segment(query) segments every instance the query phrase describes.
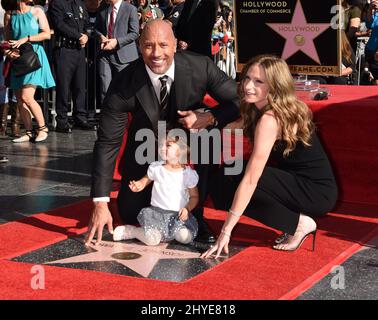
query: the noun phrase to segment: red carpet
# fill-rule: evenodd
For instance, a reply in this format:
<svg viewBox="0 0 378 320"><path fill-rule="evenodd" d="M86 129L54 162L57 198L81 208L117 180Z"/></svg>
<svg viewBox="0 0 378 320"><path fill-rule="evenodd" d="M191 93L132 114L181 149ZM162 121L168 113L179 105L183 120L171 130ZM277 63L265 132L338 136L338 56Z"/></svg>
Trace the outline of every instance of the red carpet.
<svg viewBox="0 0 378 320"><path fill-rule="evenodd" d="M378 234L378 141L377 137L378 107L378 87L333 86L331 90L332 95L328 101L308 102L313 111L320 135L332 161L340 188L340 201L344 204L338 206L333 213L319 220L316 253L309 251L311 241L307 240L299 251L292 253L279 252L270 248L277 233L247 218L243 218L235 231L233 240L240 240L251 243L250 247L221 264L183 283L176 283L136 278L105 273L45 266L46 290L33 290L30 285L32 264L14 262L6 260L65 239L70 236L85 232L91 209L91 200L78 204L44 213L15 222L0 225L0 266L2 273L0 280L0 299L204 299L293 299L309 288L329 272L333 266L341 263L360 249L363 244ZM223 222L224 213L208 209L206 215L213 230L218 233Z"/></svg>
<svg viewBox="0 0 378 320"><path fill-rule="evenodd" d="M299 251L292 253L279 252L270 248L276 232L244 217L235 232L235 240L241 240L251 243L250 247L221 264L183 283L175 283L130 277L91 271L45 266L46 286L45 290L33 290L30 285L32 277L31 270L32 264L7 261L11 258L65 239L69 236L85 232L91 205L89 200L81 203L41 214L15 222L11 222L0 226L0 267L3 272L0 282L0 299L185 299L278 299L282 298L293 299L327 274L332 266L345 260L370 238L378 234L376 214L378 207L345 206L340 208L338 214L332 214L318 221L319 231L317 242L317 249L314 254L309 250L311 241L307 240ZM224 213L208 209L206 215L213 230L219 233ZM359 208L362 214L356 215L351 212L359 212Z"/></svg>

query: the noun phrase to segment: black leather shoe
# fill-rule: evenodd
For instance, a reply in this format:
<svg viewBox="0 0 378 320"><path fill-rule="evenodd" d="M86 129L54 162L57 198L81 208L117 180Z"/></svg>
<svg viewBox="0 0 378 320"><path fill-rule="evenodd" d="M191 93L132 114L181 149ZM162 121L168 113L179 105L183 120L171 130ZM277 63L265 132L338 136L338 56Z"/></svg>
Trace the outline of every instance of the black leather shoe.
<svg viewBox="0 0 378 320"><path fill-rule="evenodd" d="M195 241L203 243L215 243L216 241L216 239L214 235L211 231L206 223L207 222L202 221L201 223L199 220L199 228L197 238L196 236Z"/></svg>
<svg viewBox="0 0 378 320"><path fill-rule="evenodd" d="M97 127L87 122L81 121L77 122L75 122L74 127L75 128L77 128L83 130L97 130Z"/></svg>
<svg viewBox="0 0 378 320"><path fill-rule="evenodd" d="M72 131L71 127L68 125L64 126L56 126L55 130L56 132L65 133L71 133Z"/></svg>

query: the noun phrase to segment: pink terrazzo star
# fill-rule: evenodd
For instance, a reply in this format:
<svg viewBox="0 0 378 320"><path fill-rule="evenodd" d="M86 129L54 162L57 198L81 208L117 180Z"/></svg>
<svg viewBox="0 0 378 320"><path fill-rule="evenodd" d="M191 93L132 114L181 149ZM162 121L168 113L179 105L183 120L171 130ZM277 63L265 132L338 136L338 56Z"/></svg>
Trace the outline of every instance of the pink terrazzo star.
<svg viewBox="0 0 378 320"><path fill-rule="evenodd" d="M286 60L300 50L319 64L321 64L317 51L314 44L314 39L330 27L330 23L307 23L307 22L300 0L298 0L296 5L291 23L266 23L269 27L286 39L284 49L282 55L282 59Z"/></svg>

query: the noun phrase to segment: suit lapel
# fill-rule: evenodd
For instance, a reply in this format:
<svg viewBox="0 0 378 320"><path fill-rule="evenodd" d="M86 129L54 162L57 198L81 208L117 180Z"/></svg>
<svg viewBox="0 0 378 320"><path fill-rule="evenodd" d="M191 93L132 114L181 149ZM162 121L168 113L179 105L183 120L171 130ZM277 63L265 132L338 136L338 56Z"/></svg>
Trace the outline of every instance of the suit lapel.
<svg viewBox="0 0 378 320"><path fill-rule="evenodd" d="M107 36L108 22L108 11L110 6L108 6L110 5L106 6L102 12L104 21L105 21L104 31L105 31L103 35L107 37L108 35Z"/></svg>
<svg viewBox="0 0 378 320"><path fill-rule="evenodd" d="M159 102L157 98L150 79L145 68L142 58L138 67L135 73L135 79L133 87L133 91L136 92L136 96L140 104L144 110L148 117L152 125L153 129L157 132L159 116L160 116L160 109Z"/></svg>
<svg viewBox="0 0 378 320"><path fill-rule="evenodd" d="M125 13L126 3L122 2L119 8L119 10L117 14L116 19L114 23L114 34L115 34L118 28L117 27L119 23L119 21L122 21L123 16Z"/></svg>
<svg viewBox="0 0 378 320"><path fill-rule="evenodd" d="M191 74L192 72L189 66L183 59L179 54L176 54L174 60L175 58L175 72L174 87L175 91L174 92L176 96L175 99L170 100L173 102L174 100L177 106L171 106L178 110L185 110L185 106L187 106L188 98L189 97L188 93L191 89L187 86L191 84Z"/></svg>

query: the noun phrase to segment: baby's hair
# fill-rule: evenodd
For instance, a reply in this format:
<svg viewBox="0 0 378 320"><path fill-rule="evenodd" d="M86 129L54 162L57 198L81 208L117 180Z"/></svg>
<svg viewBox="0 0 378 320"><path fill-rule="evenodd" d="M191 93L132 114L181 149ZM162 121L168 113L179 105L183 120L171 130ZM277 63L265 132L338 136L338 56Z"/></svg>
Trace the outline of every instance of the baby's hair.
<svg viewBox="0 0 378 320"><path fill-rule="evenodd" d="M166 145L167 144L172 143L176 143L178 146L180 151L179 162L180 164L185 165L189 163L190 155L190 149L187 143L186 144L186 139L184 139L178 135L168 134L165 140Z"/></svg>

